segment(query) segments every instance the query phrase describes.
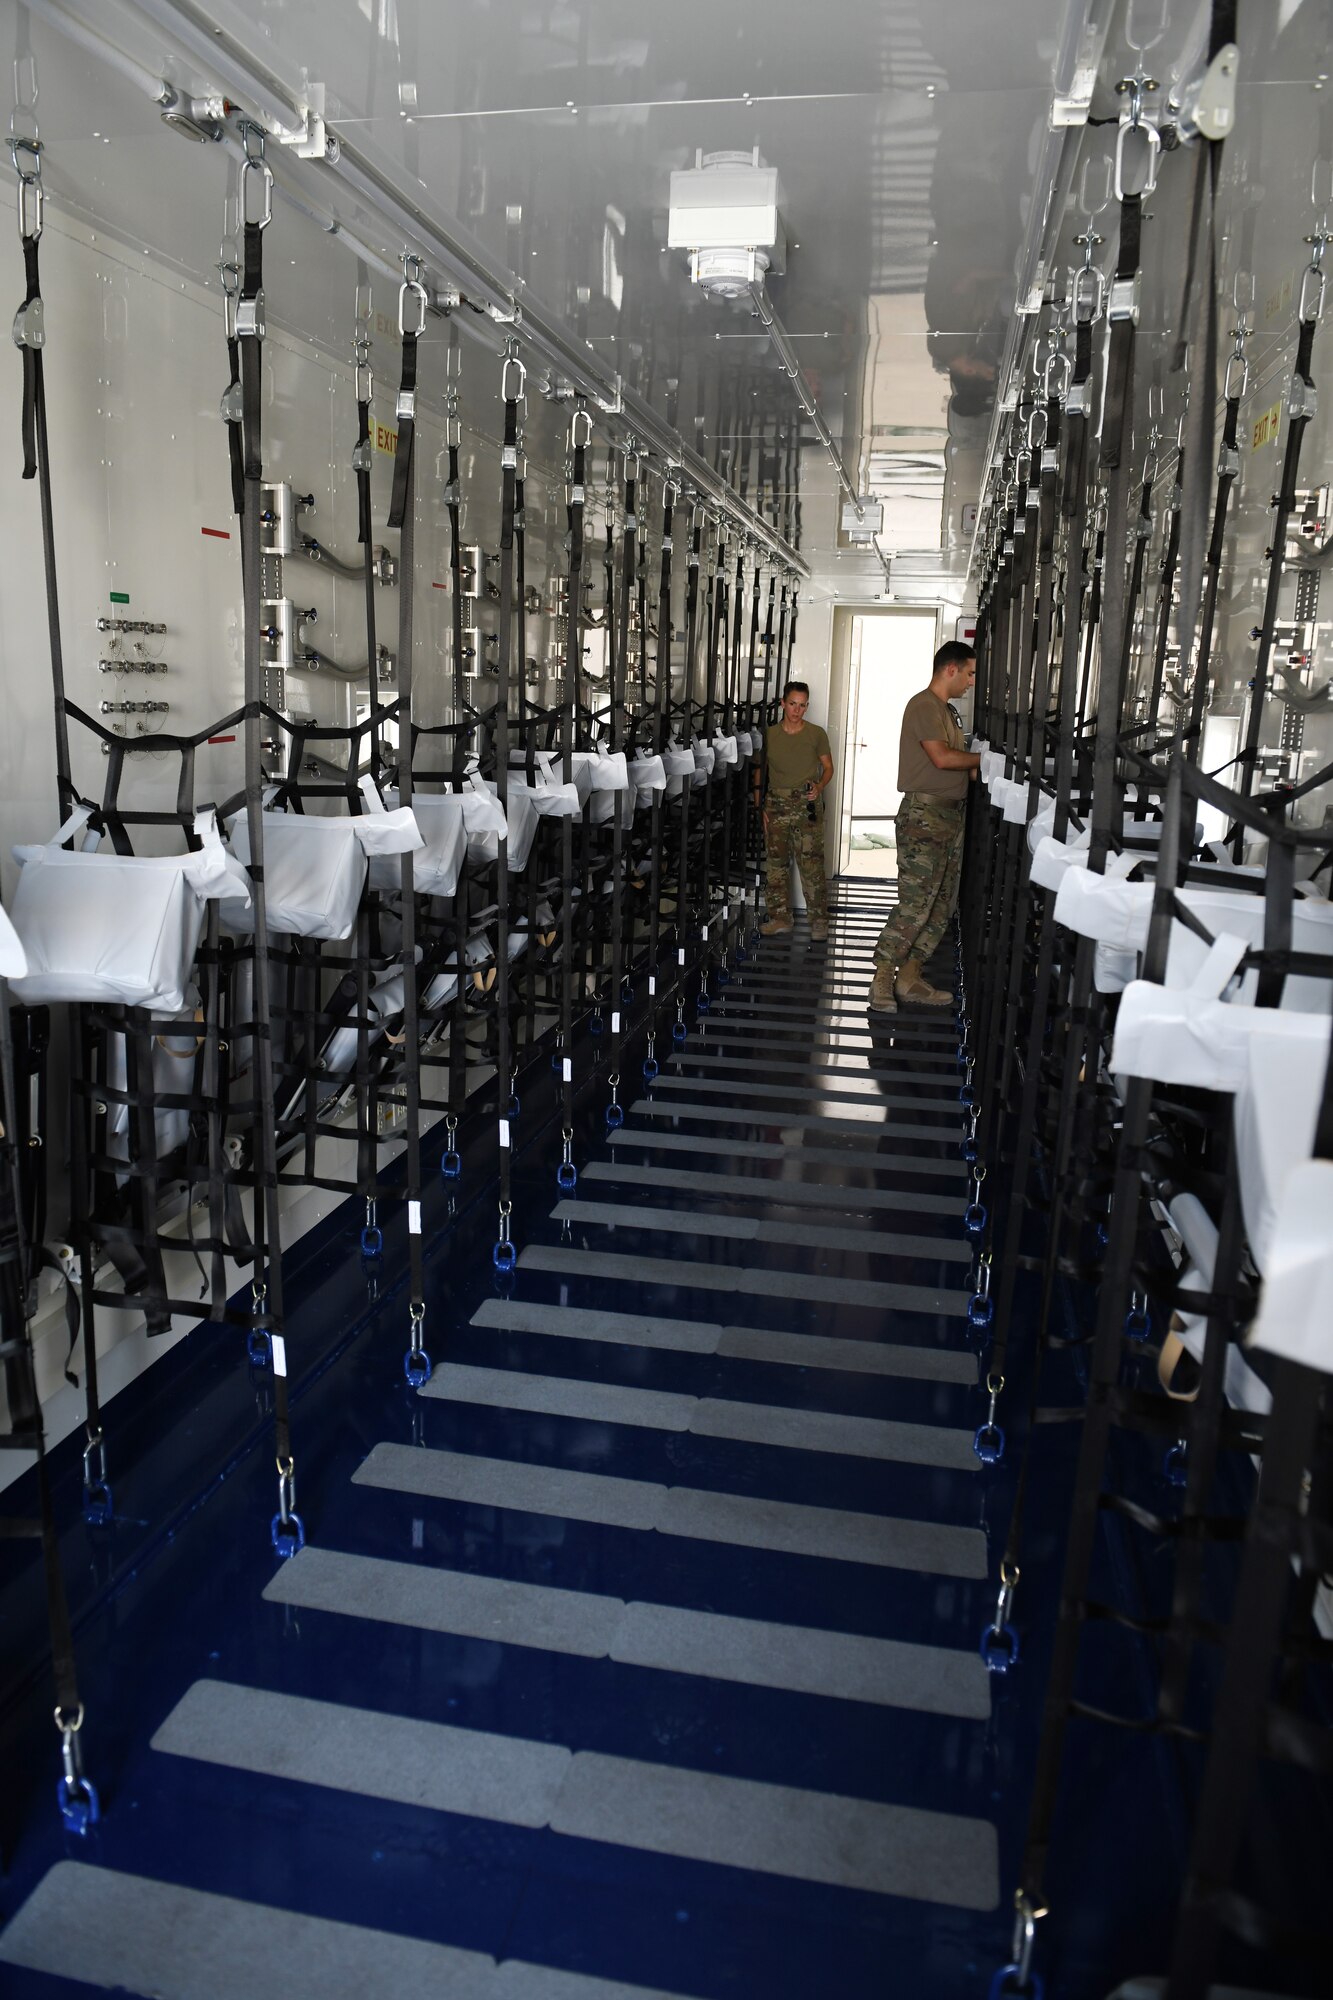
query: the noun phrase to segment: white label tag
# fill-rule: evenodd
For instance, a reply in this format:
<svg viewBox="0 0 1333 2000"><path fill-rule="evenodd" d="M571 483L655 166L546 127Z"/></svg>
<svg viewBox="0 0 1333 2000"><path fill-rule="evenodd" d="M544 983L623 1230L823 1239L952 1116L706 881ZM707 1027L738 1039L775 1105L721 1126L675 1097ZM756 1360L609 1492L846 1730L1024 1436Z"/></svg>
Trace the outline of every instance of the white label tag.
<svg viewBox="0 0 1333 2000"><path fill-rule="evenodd" d="M686 964L686 951L682 948L678 950L678 965L682 967Z"/></svg>
<svg viewBox="0 0 1333 2000"><path fill-rule="evenodd" d="M721 910L721 918L724 923L729 919L729 905L724 903Z"/></svg>
<svg viewBox="0 0 1333 2000"><path fill-rule="evenodd" d="M613 1011L611 1018L611 1030L613 1035L619 1035L621 1031L621 1016L619 1011Z"/></svg>
<svg viewBox="0 0 1333 2000"><path fill-rule="evenodd" d="M564 1082L568 1083L572 1082L572 1059L567 1056L563 1058L563 1066L562 1073Z"/></svg>
<svg viewBox="0 0 1333 2000"><path fill-rule="evenodd" d="M413 1235L422 1235L422 1223L421 1202L417 1200L408 1200L408 1221L409 1233Z"/></svg>
<svg viewBox="0 0 1333 2000"><path fill-rule="evenodd" d="M709 934L709 924L703 924L701 931L701 937L702 941L707 941Z"/></svg>
<svg viewBox="0 0 1333 2000"><path fill-rule="evenodd" d="M287 1373L285 1346L285 1340L283 1336L274 1334L271 1339L273 1370L275 1376L285 1378Z"/></svg>
<svg viewBox="0 0 1333 2000"><path fill-rule="evenodd" d="M510 1145L510 1126L508 1118L501 1118L499 1122L499 1143L501 1148L508 1149Z"/></svg>
<svg viewBox="0 0 1333 2000"><path fill-rule="evenodd" d="M656 997L657 992L655 975L649 975L648 988L650 997Z"/></svg>

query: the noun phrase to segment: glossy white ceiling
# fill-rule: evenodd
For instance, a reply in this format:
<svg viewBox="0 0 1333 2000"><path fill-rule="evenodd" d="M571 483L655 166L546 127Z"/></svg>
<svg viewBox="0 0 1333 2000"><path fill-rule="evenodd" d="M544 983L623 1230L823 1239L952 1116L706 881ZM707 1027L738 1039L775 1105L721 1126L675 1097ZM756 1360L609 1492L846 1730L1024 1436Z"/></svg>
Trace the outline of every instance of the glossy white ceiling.
<svg viewBox="0 0 1333 2000"><path fill-rule="evenodd" d="M371 157L430 213L460 225L515 281L646 399L817 562L836 545L835 483L757 324L743 305L712 306L691 287L684 254L664 249L669 173L703 150L755 147L779 171L790 250L787 271L769 290L852 473L907 453L885 476L887 546L937 545L946 456L974 458L984 440L1039 140L1049 114L1051 69L1066 0L678 0L670 7L612 0L35 0L32 33L39 52L57 25L81 24L121 60L113 71L85 45L77 66L56 63L42 108L51 187L85 213L204 280L212 276L221 226L219 149L190 145L164 127L133 64L188 91L238 89L234 51L269 72L290 100L323 103L327 124ZM327 166L282 158L281 175L326 226L284 219L289 255L270 282L271 311L334 353L349 351L354 261L326 225L346 223L392 265L405 241Z"/></svg>

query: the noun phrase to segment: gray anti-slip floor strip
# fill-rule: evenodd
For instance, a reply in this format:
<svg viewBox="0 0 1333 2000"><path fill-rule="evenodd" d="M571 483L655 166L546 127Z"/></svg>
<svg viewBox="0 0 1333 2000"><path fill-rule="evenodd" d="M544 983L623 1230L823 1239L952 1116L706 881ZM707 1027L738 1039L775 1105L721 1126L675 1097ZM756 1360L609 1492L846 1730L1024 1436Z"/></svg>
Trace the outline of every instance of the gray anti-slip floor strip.
<svg viewBox="0 0 1333 2000"><path fill-rule="evenodd" d="M786 1167L835 1165L845 1172L876 1175L888 1173L953 1181L962 1187L966 1179L960 1160L922 1155L890 1155L860 1147L824 1148L814 1144L728 1138L721 1139L625 1126L608 1134L607 1143L618 1152L628 1150L687 1152L701 1158L750 1159L780 1162ZM823 1120L813 1122L813 1130L826 1124Z"/></svg>
<svg viewBox="0 0 1333 2000"><path fill-rule="evenodd" d="M210 1681L199 1681L187 1693L154 1737L154 1748L184 1757L430 1810L459 1813L672 1856L952 1906L989 1910L998 1904L998 1854L994 1827L974 1819L699 1772Z"/></svg>
<svg viewBox="0 0 1333 2000"><path fill-rule="evenodd" d="M828 1083L859 1096L879 1094L885 1083L912 1084L922 1090L956 1098L961 1078L956 1061L933 1071L906 1064L890 1070L877 1062L873 1071L868 1067L869 1055L847 1053L848 1060L838 1063L816 1055L799 1061L750 1052L742 1054L727 1053L704 1046L670 1057L671 1071L683 1074L690 1070L734 1072Z"/></svg>
<svg viewBox="0 0 1333 2000"><path fill-rule="evenodd" d="M986 1672L978 1653L880 1639L537 1585L422 1564L409 1564L309 1547L277 1571L263 1593L268 1601L422 1630L797 1693L983 1720L991 1713Z"/></svg>
<svg viewBox="0 0 1333 2000"><path fill-rule="evenodd" d="M909 1041L900 1034L895 1016L868 1017L866 1012L843 1018L822 1013L814 1017L773 1010L762 1014L742 1011L710 1014L701 1026L701 1045L706 1046L713 1037L734 1039L742 1033L763 1048L772 1045L777 1053L786 1053L786 1045L797 1043L810 1050L823 1041L833 1041L845 1052L858 1048L880 1051L891 1045L896 1059L915 1055L945 1057L955 1055L958 1031L952 1029ZM868 1018L875 1022L874 1033L866 1024Z"/></svg>
<svg viewBox="0 0 1333 2000"><path fill-rule="evenodd" d="M882 1311L896 1310L962 1318L968 1305L961 1291L949 1292L937 1288L897 1283L833 1278L785 1271L683 1261L671 1258L628 1255L564 1246L529 1245L520 1252L519 1269L585 1277L595 1281L645 1285L659 1284L710 1292L805 1300L826 1306L843 1305Z"/></svg>
<svg viewBox="0 0 1333 2000"><path fill-rule="evenodd" d="M908 1075L928 1083L939 1080L940 1072L958 1074L955 1047L940 1042L923 1055L899 1042L857 1031L803 1029L799 1024L789 1024L782 1029L765 1029L760 1038L743 1023L710 1019L705 1029L682 1052L681 1060L689 1060L690 1054L708 1054L725 1061L736 1052L761 1063L763 1055L771 1054L775 1060L818 1064L840 1057L839 1068L850 1066L855 1073L867 1074L873 1062L875 1074L886 1073L882 1067L891 1057L895 1066L906 1065Z"/></svg>
<svg viewBox="0 0 1333 2000"><path fill-rule="evenodd" d="M979 1466L970 1430L853 1416L652 1390L573 1377L536 1375L505 1368L441 1363L420 1393L423 1397L448 1402L671 1432L790 1449L813 1451L970 1472Z"/></svg>
<svg viewBox="0 0 1333 2000"><path fill-rule="evenodd" d="M928 1025L898 1012L873 1015L865 1005L858 1007L824 1003L799 1009L779 1010L772 1003L760 1001L753 1008L739 995L734 1003L729 995L725 1005L715 1005L704 1018L707 1023L752 1024L790 1032L813 1028L815 1024L847 1034L862 1034L871 1039L868 1021L894 1034L910 1031L914 1043L919 1040L922 1045L956 1043L957 1034L950 1008L941 1007Z"/></svg>
<svg viewBox="0 0 1333 2000"><path fill-rule="evenodd" d="M924 1520L884 1516L690 1487L666 1485L539 1464L394 1444L377 1445L353 1476L355 1483L424 1497L704 1541L713 1544L978 1580L987 1576L987 1545L983 1531Z"/></svg>
<svg viewBox="0 0 1333 2000"><path fill-rule="evenodd" d="M734 1104L685 1101L674 1098L662 1102L639 1098L628 1108L633 1115L642 1117L680 1119L738 1128L753 1127L814 1131L832 1137L854 1138L875 1143L888 1139L902 1144L952 1145L959 1135L943 1122L929 1127L884 1117L856 1119L840 1116L824 1117L757 1103L742 1107ZM914 1099L907 1108L921 1109Z"/></svg>
<svg viewBox="0 0 1333 2000"><path fill-rule="evenodd" d="M897 1233L884 1228L880 1221L853 1229L805 1223L794 1240L791 1223L764 1217L726 1215L625 1203L597 1202L579 1198L561 1200L552 1211L552 1219L653 1233L702 1236L740 1244L763 1243L838 1251L857 1256L894 1256L970 1265L975 1255L971 1244L962 1238Z"/></svg>
<svg viewBox="0 0 1333 2000"><path fill-rule="evenodd" d="M685 1996L511 1959L499 1964L487 1955L435 1942L203 1891L79 1862L63 1861L50 1870L0 1938L0 1961L108 1991L155 1996L153 2000L253 2000L257 1994L314 1993L322 2000L366 2000L382 1995L447 1995L449 2000L689 2000Z"/></svg>
<svg viewBox="0 0 1333 2000"><path fill-rule="evenodd" d="M887 1075L896 1080L920 1080L924 1085L945 1084L960 1073L954 1050L943 1044L922 1055L902 1044L861 1037L849 1039L836 1032L832 1038L795 1029L786 1034L765 1033L762 1054L756 1055L756 1037L734 1024L728 1029L712 1022L674 1061L706 1060L721 1064L735 1063L737 1056L756 1067L766 1067L766 1059L803 1068L825 1066L837 1073ZM885 1060L890 1053L900 1067L889 1071Z"/></svg>
<svg viewBox="0 0 1333 2000"><path fill-rule="evenodd" d="M917 1109L922 1115L960 1121L962 1114L955 1095L953 1101L938 1095L908 1094L882 1091L870 1098L858 1092L811 1083L770 1084L752 1083L730 1078L694 1077L664 1073L655 1080L652 1088L692 1095L714 1095L732 1098L739 1113L752 1103L803 1105L813 1100L850 1108L852 1116L862 1106L867 1116L877 1115L883 1107Z"/></svg>
<svg viewBox="0 0 1333 2000"><path fill-rule="evenodd" d="M972 1387L977 1379L977 1363L971 1355L932 1347L722 1325L717 1323L558 1305L537 1301L494 1298L483 1300L471 1319L472 1326L561 1338L697 1354L781 1366L944 1382Z"/></svg>
<svg viewBox="0 0 1333 2000"><path fill-rule="evenodd" d="M685 1193L708 1199L749 1201L768 1207L810 1207L879 1216L883 1211L960 1218L963 1211L957 1197L926 1192L916 1188L902 1190L848 1187L825 1180L768 1177L633 1165L629 1162L594 1160L583 1168L580 1180Z"/></svg>

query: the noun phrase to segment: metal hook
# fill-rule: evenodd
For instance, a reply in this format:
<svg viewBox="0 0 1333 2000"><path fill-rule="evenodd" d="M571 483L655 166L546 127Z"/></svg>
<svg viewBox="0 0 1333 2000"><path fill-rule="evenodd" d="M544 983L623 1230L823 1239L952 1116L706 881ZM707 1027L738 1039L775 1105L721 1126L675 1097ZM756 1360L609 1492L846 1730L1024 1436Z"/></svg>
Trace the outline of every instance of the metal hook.
<svg viewBox="0 0 1333 2000"><path fill-rule="evenodd" d="M1128 109L1122 115L1116 138L1114 161L1114 190L1117 201L1123 202L1127 197L1125 170L1131 135L1141 135L1146 147L1142 185L1131 191L1141 199L1151 196L1156 188L1161 139L1157 126L1143 112L1142 87L1136 80L1127 85Z"/></svg>
<svg viewBox="0 0 1333 2000"><path fill-rule="evenodd" d="M1112 161L1109 154L1097 154L1085 160L1080 176L1079 189L1079 207L1090 224L1108 205L1112 188ZM1104 184L1099 198L1095 198L1098 173Z"/></svg>
<svg viewBox="0 0 1333 2000"><path fill-rule="evenodd" d="M519 356L518 340L512 336L505 343L502 383L502 398L506 403L519 401L525 396L526 368ZM510 371L517 371L516 378Z"/></svg>
<svg viewBox="0 0 1333 2000"><path fill-rule="evenodd" d="M404 251L401 258L404 275L400 288L398 321L400 337L418 339L424 330L427 316L428 298L422 276L423 266L422 259L414 253ZM417 303L416 325L407 325L407 304L409 296Z"/></svg>
<svg viewBox="0 0 1333 2000"><path fill-rule="evenodd" d="M273 175L265 156L265 134L263 129L248 120L242 127L242 138L245 149L245 157L241 167L239 195L240 219L245 228L266 229L272 219L273 205ZM257 211L253 206L253 197L257 191L261 198Z"/></svg>
<svg viewBox="0 0 1333 2000"><path fill-rule="evenodd" d="M1138 55L1146 54L1162 40L1168 26L1170 10L1170 0L1158 0L1158 22L1156 30L1149 39L1135 39L1136 19L1142 0L1128 0L1124 32L1127 46Z"/></svg>

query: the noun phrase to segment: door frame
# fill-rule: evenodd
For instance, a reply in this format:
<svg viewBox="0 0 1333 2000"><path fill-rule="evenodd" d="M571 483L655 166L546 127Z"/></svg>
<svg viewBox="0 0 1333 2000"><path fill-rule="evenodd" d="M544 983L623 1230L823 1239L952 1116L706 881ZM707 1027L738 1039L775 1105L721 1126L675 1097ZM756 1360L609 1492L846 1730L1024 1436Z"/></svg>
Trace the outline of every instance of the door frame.
<svg viewBox="0 0 1333 2000"><path fill-rule="evenodd" d="M856 619L890 619L934 617L935 629L934 651L939 647L944 606L923 604L883 605L852 602L834 604L828 713L831 725L837 723L837 736L830 725L830 741L840 746L837 758L840 781L838 788L836 874L845 874L850 856L852 795L854 768L853 738L858 680L854 665L854 636Z"/></svg>

